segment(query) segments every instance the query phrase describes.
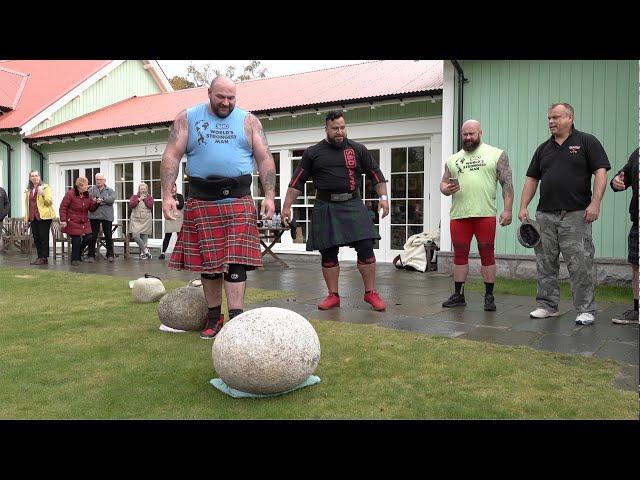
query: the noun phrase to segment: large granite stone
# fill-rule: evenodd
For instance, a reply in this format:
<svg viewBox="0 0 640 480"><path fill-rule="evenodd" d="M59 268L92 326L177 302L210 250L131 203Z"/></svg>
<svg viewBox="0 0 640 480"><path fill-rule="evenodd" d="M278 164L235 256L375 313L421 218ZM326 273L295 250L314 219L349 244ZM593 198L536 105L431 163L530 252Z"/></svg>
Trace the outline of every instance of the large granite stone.
<svg viewBox="0 0 640 480"><path fill-rule="evenodd" d="M284 392L298 385L315 371L320 359L320 342L312 325L303 317L297 313L287 309L272 307L265 307L247 311L228 322L216 336L212 350L214 368L219 376L229 387L245 392L257 394L270 394Z"/></svg>
<svg viewBox="0 0 640 480"><path fill-rule="evenodd" d="M160 279L151 277L149 278L141 277L136 280L133 285L132 290L133 301L136 303L150 303L158 301L166 292L166 290Z"/></svg>
<svg viewBox="0 0 640 480"><path fill-rule="evenodd" d="M205 326L208 305L204 296L203 289L199 287L188 286L177 288L162 297L158 306L158 316L162 324L175 329L189 331L202 330Z"/></svg>

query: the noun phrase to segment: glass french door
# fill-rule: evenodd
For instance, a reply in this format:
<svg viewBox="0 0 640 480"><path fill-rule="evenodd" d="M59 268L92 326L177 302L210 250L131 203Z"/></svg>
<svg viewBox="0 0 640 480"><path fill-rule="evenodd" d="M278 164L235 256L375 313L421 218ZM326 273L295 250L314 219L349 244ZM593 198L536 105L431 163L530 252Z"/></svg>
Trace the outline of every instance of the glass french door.
<svg viewBox="0 0 640 480"><path fill-rule="evenodd" d="M390 210L387 234L388 242L388 255L391 259L404 250L404 245L410 236L424 232L426 223L425 213L427 205L425 201L428 197L428 185L426 181L429 170L428 145L416 142L400 146L390 145L389 184Z"/></svg>
<svg viewBox="0 0 640 480"><path fill-rule="evenodd" d="M75 182L81 175L87 178L91 187L95 184L95 175L100 172L100 165L75 165L71 168L63 168L64 184L64 193L75 185Z"/></svg>

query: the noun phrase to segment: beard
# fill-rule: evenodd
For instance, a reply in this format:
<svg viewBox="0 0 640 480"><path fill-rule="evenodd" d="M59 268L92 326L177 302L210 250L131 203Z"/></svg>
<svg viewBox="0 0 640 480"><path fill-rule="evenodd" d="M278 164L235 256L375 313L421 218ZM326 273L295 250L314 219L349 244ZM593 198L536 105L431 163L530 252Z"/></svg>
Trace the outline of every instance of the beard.
<svg viewBox="0 0 640 480"><path fill-rule="evenodd" d="M231 114L235 107L230 105L228 108L228 112L221 114L219 108L211 104L211 109L214 114L220 118L225 118Z"/></svg>
<svg viewBox="0 0 640 480"><path fill-rule="evenodd" d="M474 150L478 147L480 143L480 139L476 140L471 140L463 141L463 150L470 152Z"/></svg>
<svg viewBox="0 0 640 480"><path fill-rule="evenodd" d="M326 139L332 146L337 147L342 147L345 143L347 138L346 133L343 138L339 141L335 139L337 138L331 138L327 137Z"/></svg>

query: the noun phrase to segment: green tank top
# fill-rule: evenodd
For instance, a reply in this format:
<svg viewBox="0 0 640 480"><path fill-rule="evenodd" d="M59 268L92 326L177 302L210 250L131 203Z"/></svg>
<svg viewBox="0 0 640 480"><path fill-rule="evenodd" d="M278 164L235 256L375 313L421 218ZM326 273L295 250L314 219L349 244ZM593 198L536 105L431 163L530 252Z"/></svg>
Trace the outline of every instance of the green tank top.
<svg viewBox="0 0 640 480"><path fill-rule="evenodd" d="M452 204L450 212L450 219L457 219L475 217L486 217L495 216L497 211L495 205L497 181L497 163L503 151L502 150L482 142L474 151L468 152L461 150L450 157L446 163L452 178L458 178L460 190L452 196Z"/></svg>

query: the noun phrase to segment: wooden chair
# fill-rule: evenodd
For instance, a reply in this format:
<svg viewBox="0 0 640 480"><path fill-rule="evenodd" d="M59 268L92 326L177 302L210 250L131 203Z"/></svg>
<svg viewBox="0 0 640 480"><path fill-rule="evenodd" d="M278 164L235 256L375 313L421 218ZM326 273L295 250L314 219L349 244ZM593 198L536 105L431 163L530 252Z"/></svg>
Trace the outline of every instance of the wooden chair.
<svg viewBox="0 0 640 480"><path fill-rule="evenodd" d="M9 222L9 217L6 218L6 219L1 222L0 223L0 250L4 251L8 248L8 244L5 243L8 242L9 226L8 228Z"/></svg>
<svg viewBox="0 0 640 480"><path fill-rule="evenodd" d="M70 258L71 248L71 238L67 234L62 232L62 230L59 219L54 219L51 224L53 241L53 258L55 261L57 254L57 244L60 243L61 245L61 251L60 255L63 259L65 256L65 242L67 246L67 251Z"/></svg>
<svg viewBox="0 0 640 480"><path fill-rule="evenodd" d="M14 246L19 249L23 253L30 253L33 246L33 239L30 230L30 225L21 218L17 218L5 218L2 230L2 241L3 249L9 250Z"/></svg>
<svg viewBox="0 0 640 480"><path fill-rule="evenodd" d="M112 223L112 238L114 245L115 250L115 242L123 242L124 258L128 258L129 254L129 242L130 244L129 236L124 226L117 223ZM102 224L100 224L100 228L98 233L98 237L94 240L97 242L96 249L96 259L100 259L102 257L99 251L101 247L106 247L106 240L104 236L104 232L102 230ZM121 236L115 236L115 232L119 230L121 232ZM116 257L118 256L114 250L114 254Z"/></svg>

